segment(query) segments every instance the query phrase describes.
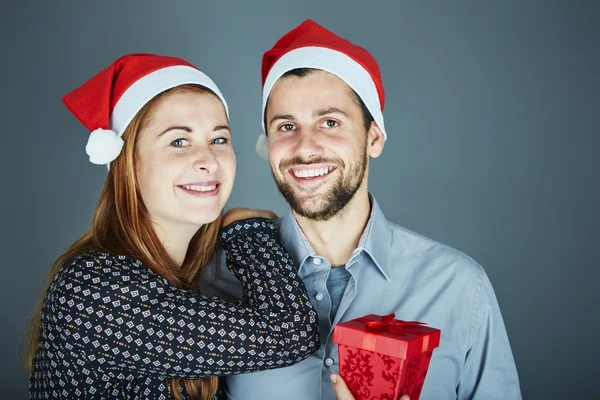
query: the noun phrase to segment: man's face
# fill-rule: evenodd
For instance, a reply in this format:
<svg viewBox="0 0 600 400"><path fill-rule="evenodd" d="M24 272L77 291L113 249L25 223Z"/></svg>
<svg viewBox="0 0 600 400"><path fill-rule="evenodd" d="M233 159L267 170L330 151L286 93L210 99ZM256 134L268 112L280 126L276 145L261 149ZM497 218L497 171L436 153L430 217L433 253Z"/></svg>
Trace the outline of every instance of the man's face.
<svg viewBox="0 0 600 400"><path fill-rule="evenodd" d="M322 71L315 71L303 77L290 76L278 80L271 92L266 111L266 121L269 143L269 159L275 181L281 193L296 213L307 218L320 221L328 220L342 211L359 190L365 190L369 156L377 157L381 152L384 139L375 124L366 132L361 109L351 90L344 81L332 74Z"/></svg>

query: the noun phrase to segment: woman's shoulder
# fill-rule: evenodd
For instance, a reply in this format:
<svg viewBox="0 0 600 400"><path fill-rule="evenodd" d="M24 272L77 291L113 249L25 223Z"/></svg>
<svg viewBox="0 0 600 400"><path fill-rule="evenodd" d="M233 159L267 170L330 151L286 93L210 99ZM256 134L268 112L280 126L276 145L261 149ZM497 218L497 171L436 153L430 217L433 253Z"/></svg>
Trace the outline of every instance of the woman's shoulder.
<svg viewBox="0 0 600 400"><path fill-rule="evenodd" d="M146 291L164 291L168 284L165 279L157 275L139 260L132 257L95 251L84 253L67 261L54 277L48 293L60 293L64 296L68 295L73 296L93 292L95 296L107 296L114 291L135 286L142 288Z"/></svg>
<svg viewBox="0 0 600 400"><path fill-rule="evenodd" d="M67 261L60 272L64 275L75 275L90 274L98 276L107 275L115 276L122 275L144 275L140 278L147 278L152 273L150 269L146 268L142 262L136 258L128 256L97 251L89 251L81 254Z"/></svg>
<svg viewBox="0 0 600 400"><path fill-rule="evenodd" d="M65 266L74 265L83 265L89 267L104 267L108 266L111 267L116 265L133 266L142 265L142 262L136 258L124 255L97 251L88 251L68 260Z"/></svg>

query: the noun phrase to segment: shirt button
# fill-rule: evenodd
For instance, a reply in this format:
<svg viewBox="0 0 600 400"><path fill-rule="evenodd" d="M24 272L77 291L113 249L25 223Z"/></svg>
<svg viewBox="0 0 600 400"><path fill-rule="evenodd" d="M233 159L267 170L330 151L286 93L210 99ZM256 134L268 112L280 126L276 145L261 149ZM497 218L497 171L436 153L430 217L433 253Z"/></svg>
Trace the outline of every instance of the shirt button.
<svg viewBox="0 0 600 400"><path fill-rule="evenodd" d="M323 261L319 258L313 258L312 260L313 264L318 265L320 265L322 262Z"/></svg>
<svg viewBox="0 0 600 400"><path fill-rule="evenodd" d="M323 300L324 297L322 293L317 293L315 296L316 300L319 301Z"/></svg>
<svg viewBox="0 0 600 400"><path fill-rule="evenodd" d="M325 360L325 364L328 366L332 366L334 363L334 362L333 358L329 357Z"/></svg>

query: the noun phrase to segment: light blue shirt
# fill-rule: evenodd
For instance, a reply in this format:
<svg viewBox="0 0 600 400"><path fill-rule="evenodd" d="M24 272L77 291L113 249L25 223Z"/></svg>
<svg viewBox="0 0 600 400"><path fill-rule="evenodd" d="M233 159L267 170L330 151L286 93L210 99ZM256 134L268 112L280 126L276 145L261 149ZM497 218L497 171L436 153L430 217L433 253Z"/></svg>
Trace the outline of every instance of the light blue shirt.
<svg viewBox="0 0 600 400"><path fill-rule="evenodd" d="M227 377L228 398L234 400L335 400L335 394L328 375L338 371L338 358L337 345L332 342L333 325L372 313L384 315L394 312L397 319L421 321L441 330L441 345L434 350L421 396L422 400L465 399L521 399L519 380L508 337L493 288L482 267L463 253L410 231L388 221L372 197L372 206L370 219L357 247L346 265L347 271L351 274L333 323L330 319L331 301L326 285L330 269L328 261L315 253L289 210L278 222L282 240L298 267L320 320L321 347L314 355L296 365L279 369ZM237 299L241 298L241 286L224 265L220 265L215 279L214 268L208 267L201 289L205 294Z"/></svg>

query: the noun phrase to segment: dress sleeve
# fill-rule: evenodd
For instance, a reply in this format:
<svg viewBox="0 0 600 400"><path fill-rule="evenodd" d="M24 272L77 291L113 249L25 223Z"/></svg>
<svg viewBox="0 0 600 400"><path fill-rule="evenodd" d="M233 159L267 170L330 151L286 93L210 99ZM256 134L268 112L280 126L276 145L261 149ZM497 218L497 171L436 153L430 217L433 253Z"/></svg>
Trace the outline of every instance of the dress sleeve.
<svg viewBox="0 0 600 400"><path fill-rule="evenodd" d="M46 311L53 314L53 333L65 343L65 348L77 359L83 359L107 370L133 369L143 373L155 373L163 376L195 379L264 370L292 365L308 357L319 347L318 322L302 281L297 274L297 269L278 238L276 228L271 220L255 218L236 222L223 230L221 236L222 244L226 251L228 267L242 283L244 290L244 301L231 303L173 287L138 261L128 257L94 253L77 258L58 273L50 288Z"/></svg>

